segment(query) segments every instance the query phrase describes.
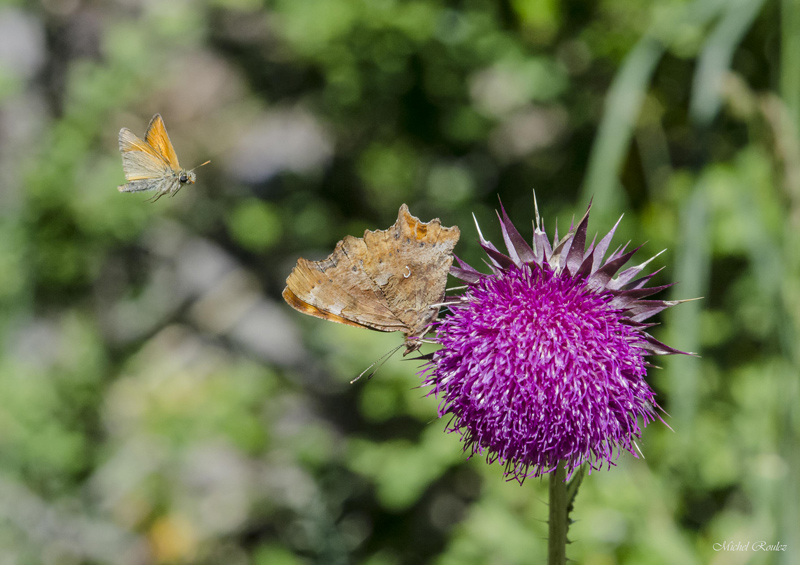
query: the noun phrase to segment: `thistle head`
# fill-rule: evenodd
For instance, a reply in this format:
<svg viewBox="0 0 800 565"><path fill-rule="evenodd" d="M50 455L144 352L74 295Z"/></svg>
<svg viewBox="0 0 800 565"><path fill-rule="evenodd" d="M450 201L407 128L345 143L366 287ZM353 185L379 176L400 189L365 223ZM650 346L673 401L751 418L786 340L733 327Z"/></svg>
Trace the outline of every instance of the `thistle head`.
<svg viewBox="0 0 800 565"><path fill-rule="evenodd" d="M660 342L646 332L651 325L644 321L680 301L655 300L646 298L670 286L645 287L655 273L639 276L652 259L619 272L639 248L628 251L624 245L606 256L617 225L598 242L585 246L590 206L580 223L559 240L557 230L552 244L543 230L537 209L533 242L529 245L516 229L503 208L498 216L507 253L502 253L478 231L491 272L485 275L461 261L450 272L468 284L462 295L448 298L449 313L435 326L436 340L441 346L422 371L426 383L440 400L439 416L450 416L448 431L459 433L472 454L485 454L490 462L498 461L505 466L505 475L518 480L551 472L562 459L569 473L586 462L595 469L612 464L622 450L631 451L644 426L660 416L654 393L645 380L648 355L683 353Z"/></svg>

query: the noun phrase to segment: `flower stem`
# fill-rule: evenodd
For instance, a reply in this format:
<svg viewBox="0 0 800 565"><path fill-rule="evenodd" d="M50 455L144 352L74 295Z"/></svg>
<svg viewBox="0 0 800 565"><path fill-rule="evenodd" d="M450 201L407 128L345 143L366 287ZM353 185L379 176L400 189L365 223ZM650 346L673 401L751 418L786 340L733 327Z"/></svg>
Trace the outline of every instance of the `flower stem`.
<svg viewBox="0 0 800 565"><path fill-rule="evenodd" d="M549 526L548 549L548 565L566 565L567 521L567 496L566 473L563 461L559 461L555 471L550 474L549 493Z"/></svg>

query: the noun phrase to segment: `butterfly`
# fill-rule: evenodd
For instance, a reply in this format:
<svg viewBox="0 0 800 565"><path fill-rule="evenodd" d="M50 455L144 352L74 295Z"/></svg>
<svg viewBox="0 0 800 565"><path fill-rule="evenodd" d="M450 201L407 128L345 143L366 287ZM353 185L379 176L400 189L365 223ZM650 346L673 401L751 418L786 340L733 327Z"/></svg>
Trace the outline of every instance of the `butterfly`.
<svg viewBox="0 0 800 565"><path fill-rule="evenodd" d="M166 194L173 196L185 185L195 183L196 179L194 169L186 170L181 167L166 130L164 122L160 114L155 114L148 125L143 140L126 128L122 128L119 133L119 149L122 155L123 165L127 183L118 187L119 192L157 191L150 201L154 202ZM198 167L211 162L207 161Z"/></svg>
<svg viewBox="0 0 800 565"><path fill-rule="evenodd" d="M347 236L337 244L332 254L322 261L311 261L301 258L287 279L282 296L288 304L300 312L334 322L386 332L400 331L404 334L405 355L420 348L421 338L435 319L444 296L447 276L453 261L453 250L460 236L458 227L443 227L438 218L425 223L410 214L404 203L400 208L397 221L387 230L365 231L363 238Z"/></svg>

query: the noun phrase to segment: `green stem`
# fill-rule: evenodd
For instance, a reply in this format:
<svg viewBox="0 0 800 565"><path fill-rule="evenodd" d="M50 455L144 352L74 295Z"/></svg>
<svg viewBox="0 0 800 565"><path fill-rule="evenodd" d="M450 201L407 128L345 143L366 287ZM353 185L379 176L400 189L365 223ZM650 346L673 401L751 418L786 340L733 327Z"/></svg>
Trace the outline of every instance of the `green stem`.
<svg viewBox="0 0 800 565"><path fill-rule="evenodd" d="M567 521L567 496L566 473L563 461L559 461L556 471L550 474L549 497L549 526L548 549L548 565L566 565Z"/></svg>

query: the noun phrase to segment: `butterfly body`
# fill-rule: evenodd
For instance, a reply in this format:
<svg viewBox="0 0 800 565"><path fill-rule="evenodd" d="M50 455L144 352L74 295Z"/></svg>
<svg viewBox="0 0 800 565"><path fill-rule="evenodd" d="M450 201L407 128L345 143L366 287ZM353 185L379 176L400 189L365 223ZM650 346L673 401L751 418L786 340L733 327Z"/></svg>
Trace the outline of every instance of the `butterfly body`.
<svg viewBox="0 0 800 565"><path fill-rule="evenodd" d="M173 196L185 185L195 183L196 176L193 170L187 170L181 167L160 114L156 114L152 118L142 140L127 128L122 128L119 133L119 149L122 155L123 165L127 183L117 187L120 192L154 191L153 202L166 194Z"/></svg>
<svg viewBox="0 0 800 565"><path fill-rule="evenodd" d="M399 331L405 335L406 354L420 348L420 339L438 315L438 305L444 298L447 275L453 260L452 252L460 234L457 227L443 227L438 219L425 223L414 217L403 203L395 224L387 230L366 231L363 238L348 236L338 243L333 253L323 261L311 261L301 258L288 278L283 296L287 303L298 311L329 321L386 332Z"/></svg>

